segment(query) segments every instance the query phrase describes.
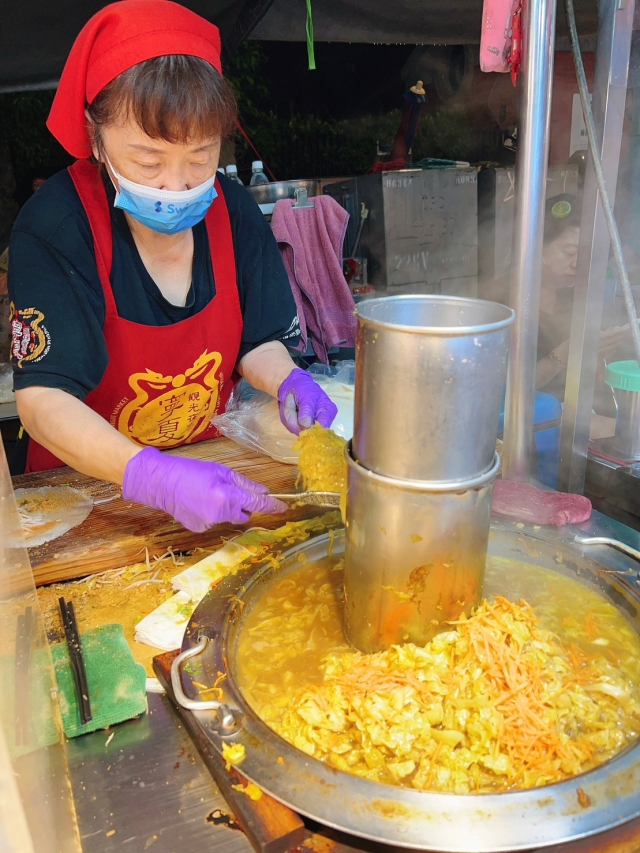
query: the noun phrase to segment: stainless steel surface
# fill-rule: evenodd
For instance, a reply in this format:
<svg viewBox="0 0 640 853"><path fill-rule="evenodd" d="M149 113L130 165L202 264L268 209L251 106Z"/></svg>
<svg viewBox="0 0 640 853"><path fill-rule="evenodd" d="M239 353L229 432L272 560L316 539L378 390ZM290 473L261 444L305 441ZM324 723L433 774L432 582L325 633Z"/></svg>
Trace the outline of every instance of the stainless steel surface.
<svg viewBox="0 0 640 853"><path fill-rule="evenodd" d="M388 649L391 645L412 642L423 646L449 620L456 620L463 611L468 615L481 598L490 524L493 483L500 466L500 457L495 452L493 465L480 481L469 487L459 483L445 491L432 485L380 476L362 467L347 452L348 472L348 490L344 584L345 594L345 632L350 642L362 652L370 653Z"/></svg>
<svg viewBox="0 0 640 853"><path fill-rule="evenodd" d="M610 242L594 170L593 159L589 153L583 195L582 216L570 339L570 345L560 445L558 488L563 491L581 493L584 488L598 349L593 345L599 336ZM620 156L621 136L623 129L635 1L625 0L624 4L601 1L592 106L608 193L614 202Z"/></svg>
<svg viewBox="0 0 640 853"><path fill-rule="evenodd" d="M198 656L204 652L209 642L209 638L204 634L195 646L186 650L176 657L171 666L171 683L177 703L182 707L188 710L213 710L217 712L219 728L225 733L230 734L238 728L238 714L237 709L232 709L226 703L213 699L206 700L202 699L190 699L184 693L181 680L181 667L184 662Z"/></svg>
<svg viewBox="0 0 640 853"><path fill-rule="evenodd" d="M527 481L530 475L533 438L535 379L545 196L548 154L555 31L555 0L522 0L522 31L523 35L518 134L518 151L516 161L516 191L510 304L516 310L516 321L512 330L505 408L504 457L504 478Z"/></svg>
<svg viewBox="0 0 640 853"><path fill-rule="evenodd" d="M315 196L319 194L319 184L317 180L313 179L307 180L296 180L276 182L266 184L246 187L254 199L259 204L274 204L278 201L284 199L296 199L295 191L301 188L306 189L308 196Z"/></svg>
<svg viewBox="0 0 640 853"><path fill-rule="evenodd" d="M623 542L609 537L583 536L578 535L575 539L575 542L580 545L606 545L614 548L634 558L636 561L640 562L640 551L637 549Z"/></svg>
<svg viewBox="0 0 640 853"><path fill-rule="evenodd" d="M308 201L308 193L306 187L300 187L295 190L295 204L293 205L293 209L307 209L315 207L314 203Z"/></svg>
<svg viewBox="0 0 640 853"><path fill-rule="evenodd" d="M138 719L123 723L111 729L72 739L67 746L71 781L84 853L216 853L254 853L244 833L227 828L229 809L165 695L148 694L149 712Z"/></svg>
<svg viewBox="0 0 640 853"><path fill-rule="evenodd" d="M345 257L353 256L357 233L360 226L361 207L364 203L370 212L362 228L358 254L367 259L369 281L379 290L389 287L405 293L441 293L475 297L477 290L477 177L475 169L418 170L408 169L354 178L326 186L323 192L330 195L349 212L350 217L345 244Z"/></svg>
<svg viewBox="0 0 640 853"><path fill-rule="evenodd" d="M606 764L575 779L537 790L477 795L438 794L380 784L339 772L296 750L269 729L245 703L235 676L236 649L245 617L277 578L327 554L330 547L339 555L344 540L323 536L290 550L277 568L248 569L224 580L202 601L194 614L183 645L184 650L197 641L203 624L217 640L209 645L196 681L209 683L218 678L218 671L226 672L225 698L245 713L241 732L233 739L248 747L241 772L276 798L322 823L368 839L404 847L462 853L492 853L537 848L587 837L624 823L640 814L640 745L636 745ZM640 630L640 594L627 578L628 558L608 548L595 560L589 552L582 554L573 541L578 532L618 539L637 548L640 544L639 534L595 512L589 521L578 527L542 528L502 521L493 524L488 553L536 564L571 577L595 589L612 601L633 625ZM226 741L210 728L214 712L194 712L199 723L219 752Z"/></svg>
<svg viewBox="0 0 640 853"><path fill-rule="evenodd" d="M9 420L18 418L17 407L15 402L10 402L8 403L0 403L0 421Z"/></svg>
<svg viewBox="0 0 640 853"><path fill-rule="evenodd" d="M614 388L613 393L615 398L617 411L616 418L616 428L615 437L612 443L613 447L628 460L640 459L640 392Z"/></svg>
<svg viewBox="0 0 640 853"><path fill-rule="evenodd" d="M589 448L591 452L596 446L602 452L606 454L614 460L616 465L621 466L628 466L636 463L639 459L635 456L630 456L619 450L615 444L615 436L590 441Z"/></svg>
<svg viewBox="0 0 640 853"><path fill-rule="evenodd" d="M594 456L590 454L587 463L587 471L585 483L585 494L591 501L595 509L620 522L636 530L640 530L640 477L634 471L634 467L620 466L611 461Z"/></svg>
<svg viewBox="0 0 640 853"><path fill-rule="evenodd" d="M505 376L509 327L514 317L512 309L491 302L450 297L417 295L380 298L360 303L357 307L358 319L353 450L355 458L365 467L378 473L407 480L440 481L465 481L484 474L491 466L494 455Z"/></svg>
<svg viewBox="0 0 640 853"><path fill-rule="evenodd" d="M338 507L340 504L340 494L336 492L331 492L319 491L315 492L311 491L306 491L295 493L279 493L281 494L272 493L270 496L279 500L287 502L324 507Z"/></svg>

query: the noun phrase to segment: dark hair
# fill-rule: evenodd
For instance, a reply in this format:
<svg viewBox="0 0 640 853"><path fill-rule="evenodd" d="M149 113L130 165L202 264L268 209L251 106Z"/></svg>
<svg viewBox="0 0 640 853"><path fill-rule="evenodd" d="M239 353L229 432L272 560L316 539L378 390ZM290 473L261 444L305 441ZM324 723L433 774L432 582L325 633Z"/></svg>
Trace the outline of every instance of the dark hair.
<svg viewBox="0 0 640 853"><path fill-rule="evenodd" d="M130 118L151 138L184 144L190 141L229 135L234 130L237 114L237 104L232 88L213 66L204 60L190 55L166 55L141 62L122 73L104 88L87 108L92 124L88 130L94 141L100 146L100 128Z"/></svg>
<svg viewBox="0 0 640 853"><path fill-rule="evenodd" d="M560 194L547 199L545 206L544 244L547 245L562 236L567 229L574 228L580 228L581 220L581 203L576 196L569 194Z"/></svg>

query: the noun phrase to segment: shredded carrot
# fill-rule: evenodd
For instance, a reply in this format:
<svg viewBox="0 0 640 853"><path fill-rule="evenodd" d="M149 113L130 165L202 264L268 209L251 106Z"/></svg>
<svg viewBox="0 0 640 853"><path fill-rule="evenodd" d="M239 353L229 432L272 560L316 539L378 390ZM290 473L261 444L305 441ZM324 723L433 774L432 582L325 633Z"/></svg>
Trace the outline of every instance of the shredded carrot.
<svg viewBox="0 0 640 853"><path fill-rule="evenodd" d="M589 639L593 640L598 636L600 629L596 620L593 613L589 612L586 617L584 625L586 631Z"/></svg>
<svg viewBox="0 0 640 853"><path fill-rule="evenodd" d="M431 787L436 768L436 763L439 755L442 749L443 745L441 742L437 746L433 755L431 759L429 773L425 785L425 789L429 789Z"/></svg>

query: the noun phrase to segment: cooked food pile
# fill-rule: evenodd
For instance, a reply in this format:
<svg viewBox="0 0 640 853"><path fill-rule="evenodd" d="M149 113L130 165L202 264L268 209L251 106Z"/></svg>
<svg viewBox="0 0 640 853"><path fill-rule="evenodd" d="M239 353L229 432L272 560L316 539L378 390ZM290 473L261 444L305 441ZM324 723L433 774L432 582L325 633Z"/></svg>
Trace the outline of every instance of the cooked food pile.
<svg viewBox="0 0 640 853"><path fill-rule="evenodd" d="M341 508L344 519L345 514L346 496L347 467L345 455L346 441L331 430L323 427L315 423L311 428L302 432L293 448L299 452L299 468L302 485L305 490L318 491L337 492L341 494Z"/></svg>
<svg viewBox="0 0 640 853"><path fill-rule="evenodd" d="M240 656L242 682L249 701L277 733L302 751L341 770L381 782L445 792L487 792L536 787L574 776L608 760L640 735L640 668L638 637L609 603L570 579L559 577L557 589L549 591L540 612L555 626L559 602L564 599L561 637L541 625L532 606L499 596L483 600L471 617L461 619L422 648L408 643L371 656L355 652L345 645L339 622L339 566L317 574L317 582L306 585L300 605L294 604L297 572L287 577L249 616ZM533 567L535 573L554 576L552 572ZM573 593L574 610L565 608ZM585 592L576 601L575 589Z"/></svg>

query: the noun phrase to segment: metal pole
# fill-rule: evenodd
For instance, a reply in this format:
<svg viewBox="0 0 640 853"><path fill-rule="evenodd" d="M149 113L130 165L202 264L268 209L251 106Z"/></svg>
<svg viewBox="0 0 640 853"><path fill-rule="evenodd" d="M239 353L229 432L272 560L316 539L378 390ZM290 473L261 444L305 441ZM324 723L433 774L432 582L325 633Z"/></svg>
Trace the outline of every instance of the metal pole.
<svg viewBox="0 0 640 853"><path fill-rule="evenodd" d="M582 494L584 487L597 362L598 343L601 324L605 280L609 257L610 237L598 189L593 160L590 152L587 163L570 338L570 344L561 435L558 489ZM615 199L626 98L635 0L601 0L599 7L599 21L592 108L607 191L613 207Z"/></svg>
<svg viewBox="0 0 640 853"><path fill-rule="evenodd" d="M556 0L524 0L522 10L523 52L518 129L518 153L516 163L516 203L513 242L511 290L511 305L517 313L511 335L505 416L503 477L526 482L530 475L533 434L535 383L542 248L554 53Z"/></svg>

